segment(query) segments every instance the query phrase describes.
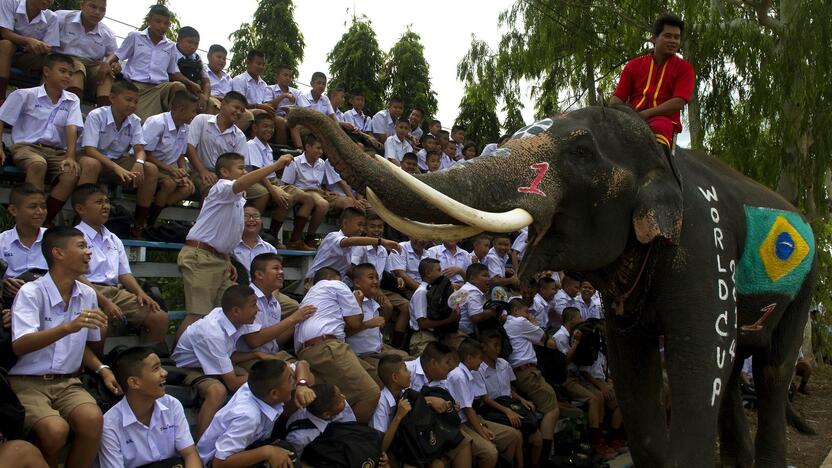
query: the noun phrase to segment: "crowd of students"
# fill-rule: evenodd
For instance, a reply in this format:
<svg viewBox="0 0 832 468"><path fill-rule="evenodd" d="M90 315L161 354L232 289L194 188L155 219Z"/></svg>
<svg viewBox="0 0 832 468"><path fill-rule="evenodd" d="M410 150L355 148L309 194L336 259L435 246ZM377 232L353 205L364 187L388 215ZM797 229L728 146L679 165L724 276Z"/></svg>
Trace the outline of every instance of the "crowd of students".
<svg viewBox="0 0 832 468"><path fill-rule="evenodd" d="M287 466L334 423L357 421L383 433L379 455L385 464L400 465L395 436L420 397L403 397L407 389L417 392L435 414L453 417L461 437L433 460L433 465L496 467L501 457L517 466L547 466L561 407L573 400L585 402L593 449L604 460L624 451L623 428L602 351L593 362L576 365L583 321L604 319L599 297L590 282L555 272L537 272L532 283L522 284L517 275L528 235L527 231L432 244L416 238L399 242L370 205L339 176L314 136L286 125L284 105L307 106L330 116L366 151L380 154L409 173L443 170L480 155L458 126L447 132L434 120L422 131L424 112L415 108L403 119L404 102L394 97L374 116L365 115L362 91L349 90L351 110L341 113L345 91L327 88L324 74L314 73L307 93L290 86L295 71L281 65L271 86L261 76L267 56L252 50L246 58L246 72L233 78L224 72L226 48L211 45L206 66L196 53L200 36L194 28L182 27L175 43L166 38L172 16L165 6L154 5L146 16L147 29L130 33L120 46L102 22L107 0L81 0L81 11L49 11L49 1L0 0L0 95L5 97L10 65L43 75L41 86L11 92L0 107L0 128L12 126L12 148L0 150L0 163L9 160L25 172L25 181L12 188L8 210L17 224L0 235L0 250L7 265L3 282L3 323L9 334L8 383L25 409L24 430L33 446L14 441L0 445L0 463L13 458L18 466L56 466L67 444L67 467L132 467L176 459L186 467ZM178 256L187 314L177 331L174 349L167 350L168 315L133 277L122 240L106 228L111 206L107 190L99 183L133 186L137 201L131 235L139 240L166 207L199 193L202 208ZM299 303L280 291L284 284L282 226L290 211L294 215L286 248L317 251L306 276L308 290ZM164 393L169 359L202 400L192 432L180 401ZM85 369L122 400L103 414L79 378ZM102 362L105 339L128 331L138 333L145 346L124 350L110 363ZM566 382L558 382L541 369L555 351L568 363ZM340 229L317 242L316 234L326 216L340 213ZM78 220L75 227L52 225L68 200ZM262 239L262 218L270 214L275 246ZM97 107L82 117L80 99L94 93ZM302 154L274 156L274 144L298 147ZM245 282L230 260L242 264ZM273 443L274 433L290 445Z"/></svg>

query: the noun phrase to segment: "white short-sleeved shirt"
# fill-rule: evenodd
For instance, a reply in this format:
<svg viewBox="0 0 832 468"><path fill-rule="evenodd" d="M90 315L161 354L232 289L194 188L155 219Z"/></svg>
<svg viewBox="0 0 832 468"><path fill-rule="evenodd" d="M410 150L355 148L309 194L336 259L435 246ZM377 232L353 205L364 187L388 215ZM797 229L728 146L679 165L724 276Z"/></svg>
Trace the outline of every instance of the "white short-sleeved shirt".
<svg viewBox="0 0 832 468"><path fill-rule="evenodd" d="M598 356L593 365L589 366L580 366L579 370L587 373L594 378L602 381L606 381L607 377L607 362L606 358L603 353L599 352Z"/></svg>
<svg viewBox="0 0 832 468"><path fill-rule="evenodd" d="M464 363L460 363L457 367L449 372L446 382L446 388L460 407L459 416L463 424L468 420L463 410L465 408L472 408L474 399L485 394L484 386L476 383L475 373L468 369Z"/></svg>
<svg viewBox="0 0 832 468"><path fill-rule="evenodd" d="M219 98L223 98L228 92L232 90L231 83L232 79L228 73L223 70L220 71L219 75L214 73L207 64L204 67L204 73L208 76L211 88L211 96Z"/></svg>
<svg viewBox="0 0 832 468"><path fill-rule="evenodd" d="M287 429L296 421L303 419L307 419L316 427L307 429L300 429L292 430L287 434L286 439L294 448L298 456L301 456L305 447L320 435L326 428L330 422L356 422L355 414L349 404L345 402L345 407L343 411L335 416L330 420L324 420L314 415L305 408L299 410L289 417L287 421Z"/></svg>
<svg viewBox="0 0 832 468"><path fill-rule="evenodd" d="M186 154L187 148L189 129L189 124L183 124L177 128L170 112L154 115L147 118L142 128L145 144L144 148L146 152L152 152L153 157L164 163L175 167L182 156Z"/></svg>
<svg viewBox="0 0 832 468"><path fill-rule="evenodd" d="M298 102L298 106L309 108L327 116L333 115L334 111L329 98L323 94L316 100L312 94L311 90L306 93L302 93Z"/></svg>
<svg viewBox="0 0 832 468"><path fill-rule="evenodd" d="M413 331L419 331L420 329L418 322L419 318L427 318L427 291L428 283L422 281L418 288L416 289L411 297L409 304L409 322L410 326Z"/></svg>
<svg viewBox="0 0 832 468"><path fill-rule="evenodd" d="M178 452L194 445L189 426L181 403L175 398L169 395L164 395L155 401L149 427L138 421L125 396L104 415L101 442L98 453L99 468L133 468L177 456Z"/></svg>
<svg viewBox="0 0 832 468"><path fill-rule="evenodd" d="M82 147L94 147L111 160L117 159L125 155L136 145L145 145L143 134L141 120L137 115L131 114L123 121L120 128L118 128L110 106L103 106L90 111L85 122L82 138Z"/></svg>
<svg viewBox="0 0 832 468"><path fill-rule="evenodd" d="M231 90L244 95L249 105L253 106L265 103L274 99L273 92L270 86L260 77L254 78L248 72L244 72L234 77L231 81Z"/></svg>
<svg viewBox="0 0 832 468"><path fill-rule="evenodd" d="M426 160L427 154L427 150L421 149L416 153L417 159L417 165L422 172L427 172L428 170Z"/></svg>
<svg viewBox="0 0 832 468"><path fill-rule="evenodd" d="M421 139L423 135L423 131L421 128L417 127L416 129L411 129L410 133L409 135L417 141L421 140Z"/></svg>
<svg viewBox="0 0 832 468"><path fill-rule="evenodd" d="M382 388L380 397L375 411L369 423L369 426L383 433L386 433L395 415L398 403L396 398L388 388Z"/></svg>
<svg viewBox="0 0 832 468"><path fill-rule="evenodd" d="M181 336L171 356L175 362L177 367L201 368L204 374L216 376L226 374L233 371L233 365L231 359L231 354L236 351L236 345L240 336L257 331L261 328L255 323L237 328L227 317L220 307L214 309L206 316L190 325Z"/></svg>
<svg viewBox="0 0 832 468"><path fill-rule="evenodd" d="M276 104L276 114L280 116L285 116L286 112L280 108L290 105L300 105L301 94L301 90L288 86L287 92L295 97L295 102L293 103L289 101L286 97ZM278 84L273 84L275 85L271 85L273 99L276 99L279 95L284 94L284 90L282 90Z"/></svg>
<svg viewBox="0 0 832 468"><path fill-rule="evenodd" d="M114 53L118 47L114 32L102 22L97 23L92 30L87 31L82 22L80 11L72 10L61 10L56 12L57 20L60 32L60 46L56 51L67 55L74 56L94 61L101 61L106 57Z"/></svg>
<svg viewBox="0 0 832 468"><path fill-rule="evenodd" d="M420 391L423 386L447 388L446 384L447 380L432 381L427 376L421 364L421 358L417 358L409 361L405 361L406 366L411 375L411 384L410 388L416 391Z"/></svg>
<svg viewBox="0 0 832 468"><path fill-rule="evenodd" d="M102 226L100 232L96 230L83 221L75 227L82 232L92 253L89 265L89 273L85 276L90 282L114 286L118 284L120 275L131 274L129 263L124 246L121 240L104 226Z"/></svg>
<svg viewBox="0 0 832 468"><path fill-rule="evenodd" d="M34 38L43 42L54 48L61 46L57 15L49 9L45 9L41 11L30 21L28 17L27 8L27 0L0 0L0 27L13 31L23 36Z"/></svg>
<svg viewBox="0 0 832 468"><path fill-rule="evenodd" d="M322 280L315 284L307 293L300 305L301 306L309 304L316 306L316 312L304 321L296 325L294 335L296 352L300 351L303 343L311 339L325 335L334 335L341 341L345 340L345 325L344 317L362 314L362 310L359 306L353 293L343 282L336 280Z"/></svg>
<svg viewBox="0 0 832 468"><path fill-rule="evenodd" d="M589 303L587 303L581 298L579 298L578 303L581 314L582 320L586 321L587 319L591 318L602 319L603 317L602 307L591 298Z"/></svg>
<svg viewBox="0 0 832 468"><path fill-rule="evenodd" d="M574 298L569 296L563 289L559 289L554 298L554 307L555 311L559 317L562 316L563 310L568 307L573 307L581 311L580 303L583 302L578 294Z"/></svg>
<svg viewBox="0 0 832 468"><path fill-rule="evenodd" d="M251 444L260 440L269 439L273 430L276 419L282 414L284 409L283 404L270 405L253 395L247 382L238 389L226 405L215 414L210 424L197 444L197 451L203 463L207 465L209 461L215 459L226 460L233 455L243 451Z"/></svg>
<svg viewBox="0 0 832 468"><path fill-rule="evenodd" d="M516 377L509 362L504 359L498 357L495 362L495 367L489 366L486 362L482 362L478 372L483 379L486 387L487 395L493 399L505 396L511 396L511 382L515 381Z"/></svg>
<svg viewBox="0 0 832 468"><path fill-rule="evenodd" d="M537 321L539 326L545 329L548 325L549 321L549 313L551 309L550 302L545 300L539 293L534 296L532 305L530 310Z"/></svg>
<svg viewBox="0 0 832 468"><path fill-rule="evenodd" d="M65 305L62 297L50 274L46 273L43 277L23 285L18 292L12 306L12 320L11 324L12 342L26 335L58 327L77 318L85 310L98 308L96 293L93 289L79 281L75 281L68 305ZM9 375L28 375L69 374L77 372L81 367L86 341L101 341L100 330L83 328L56 341L36 351L20 356L17 362L9 371Z"/></svg>
<svg viewBox="0 0 832 468"><path fill-rule="evenodd" d="M128 80L144 83L157 84L169 81L171 75L179 72L175 43L164 37L158 43L154 44L149 35L149 31L146 29L142 31L130 31L116 52L116 57L127 62L123 70L123 74Z"/></svg>
<svg viewBox="0 0 832 468"><path fill-rule="evenodd" d="M250 247L242 240L239 243L234 249L233 254L235 258L239 261L246 271L250 273L250 269L251 263L256 256L265 253L277 253L277 249L271 244L267 242L258 236L256 244Z"/></svg>
<svg viewBox="0 0 832 468"><path fill-rule="evenodd" d="M244 134L236 125L232 125L222 132L217 123L217 115L202 114L197 116L191 121L188 137L188 143L195 148L201 161L209 171L213 171L219 156L225 153L236 153L246 157L248 150L247 141Z"/></svg>
<svg viewBox="0 0 832 468"><path fill-rule="evenodd" d="M524 227L524 228L520 230L512 245L512 250L517 251L518 253L518 258L522 259L526 249L528 242L528 227Z"/></svg>
<svg viewBox="0 0 832 468"><path fill-rule="evenodd" d="M566 355L571 348L571 334L565 326L561 326L559 330L553 335L553 338L559 351ZM569 363L567 367L570 372L573 373L577 372L577 368L574 363Z"/></svg>
<svg viewBox="0 0 832 468"><path fill-rule="evenodd" d="M78 97L72 93L63 91L57 104L53 103L51 99L47 94L44 85L33 88L18 89L9 94L0 108L0 120L13 127L11 136L13 144L40 144L65 149L67 145L66 141L65 128L70 125L76 126L80 131L84 125Z"/></svg>
<svg viewBox="0 0 832 468"><path fill-rule="evenodd" d="M255 168L260 168L265 167L274 163L273 151L271 147L268 143L263 143L259 138L255 137L247 142L248 150L246 156L246 165ZM271 172L265 177L268 179L272 179L276 177L275 172Z"/></svg>
<svg viewBox="0 0 832 468"><path fill-rule="evenodd" d="M402 141L394 134L387 137L385 144L385 159L394 160L401 163L404 154L412 151L413 149L411 144L406 140Z"/></svg>
<svg viewBox="0 0 832 468"><path fill-rule="evenodd" d="M359 130L366 133L372 131L372 117L359 112L353 108L349 110L343 114L343 121L350 123Z"/></svg>
<svg viewBox="0 0 832 468"><path fill-rule="evenodd" d="M340 175L328 159L324 163L324 181L327 190L338 194L342 196L346 196L347 195L338 183L343 180Z"/></svg>
<svg viewBox="0 0 832 468"><path fill-rule="evenodd" d="M489 273L491 278L497 277L506 278L506 265L509 259L508 254L502 257L497 254L496 250L492 247L489 251L484 260L484 264L488 267Z"/></svg>
<svg viewBox="0 0 832 468"><path fill-rule="evenodd" d="M286 166L284 169L282 180L285 184L290 184L302 189L320 189L324 179L325 173L325 162L320 158L316 160L314 164L310 163L305 154L305 152L294 158L293 162Z"/></svg>
<svg viewBox="0 0 832 468"><path fill-rule="evenodd" d="M244 227L244 210L245 200L243 192L235 193L233 189L234 180L220 179L210 189L194 225L190 230L187 236L187 240L195 240L208 244L221 253L230 254L241 241Z"/></svg>
<svg viewBox="0 0 832 468"><path fill-rule="evenodd" d="M257 313L255 319L254 324L259 326L260 330L276 325L282 320L282 310L280 304L273 294L266 296L253 282L249 285L254 291L257 298ZM255 349L249 347L244 339L240 339L237 343L237 350L243 352L258 351L256 352L277 353L280 349L278 344L274 339L268 342Z"/></svg>
<svg viewBox="0 0 832 468"><path fill-rule="evenodd" d="M419 265L422 259L431 258L427 249L423 249L421 254L417 253L412 246L411 241L400 242L401 250L400 254L394 251L389 253L386 269L391 272L402 270L416 282L419 283L422 281L419 272Z"/></svg>
<svg viewBox="0 0 832 468"><path fill-rule="evenodd" d="M460 305L459 331L469 335L475 331L475 325L471 317L483 313L483 307L485 300L484 294L479 288L472 284L467 282L459 289L467 294L467 300Z"/></svg>
<svg viewBox="0 0 832 468"><path fill-rule="evenodd" d="M541 342L545 333L543 329L523 317L519 317L508 315L504 324L504 328L512 346L512 352L508 359L513 369L526 364L537 364L537 359L534 349L534 344Z"/></svg>
<svg viewBox="0 0 832 468"><path fill-rule="evenodd" d="M488 143L483 149L480 155L481 156L489 156L495 152L499 147L498 143Z"/></svg>
<svg viewBox="0 0 832 468"><path fill-rule="evenodd" d="M447 249L444 244L441 244L428 249L428 257L440 260L440 268L444 270L451 267L460 267L464 273L471 264L471 257L466 251L456 246L456 252L454 253ZM463 274L455 274L448 278L453 282L457 283L464 282Z"/></svg>
<svg viewBox="0 0 832 468"><path fill-rule="evenodd" d="M350 336L346 336L346 341L356 355L360 355L381 352L382 346L382 329L377 327L363 330ZM367 321L379 316L379 305L375 300L365 297L362 303L363 321Z"/></svg>
<svg viewBox="0 0 832 468"><path fill-rule="evenodd" d="M348 237L341 231L328 233L321 242L313 260L305 277L310 278L314 277L315 273L323 267L330 267L336 269L344 279L351 265L351 247L341 247L340 242Z"/></svg>
<svg viewBox="0 0 832 468"><path fill-rule="evenodd" d="M376 134L385 134L388 136L395 134L395 123L391 117L388 110L385 109L378 112L372 117L371 128L372 132Z"/></svg>
<svg viewBox="0 0 832 468"><path fill-rule="evenodd" d="M21 243L16 226L11 229L0 233L0 253L7 266L4 276L4 278L16 278L31 268L48 269L41 247L42 243L42 238L46 228L40 228L39 232L31 247L27 247Z"/></svg>
<svg viewBox="0 0 832 468"><path fill-rule="evenodd" d="M351 248L351 264L358 265L364 263L371 263L375 268L380 281L386 267L389 254L385 248L380 246L356 246Z"/></svg>

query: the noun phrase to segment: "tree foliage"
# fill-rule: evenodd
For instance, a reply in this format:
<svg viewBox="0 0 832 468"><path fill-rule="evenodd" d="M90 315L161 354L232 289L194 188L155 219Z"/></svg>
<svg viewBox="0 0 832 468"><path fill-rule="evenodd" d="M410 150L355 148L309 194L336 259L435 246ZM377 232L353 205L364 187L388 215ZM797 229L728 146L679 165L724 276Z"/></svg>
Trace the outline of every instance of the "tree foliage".
<svg viewBox="0 0 832 468"><path fill-rule="evenodd" d="M54 0L50 8L54 11L63 10L80 10L80 0Z"/></svg>
<svg viewBox="0 0 832 468"><path fill-rule="evenodd" d="M466 130L466 139L474 142L480 151L487 143L496 142L500 134L500 123L496 114L497 102L489 87L469 81L465 87L464 93L459 105L459 113L455 124L463 126Z"/></svg>
<svg viewBox="0 0 832 468"><path fill-rule="evenodd" d="M181 26L180 22L176 14L170 7L170 0L157 0L155 4L166 6L171 12L171 26L165 36L170 40L175 42L177 38L178 32ZM146 16L139 28L139 30L143 30L147 28Z"/></svg>
<svg viewBox="0 0 832 468"><path fill-rule="evenodd" d="M361 89L365 94L365 109L370 114L384 107L384 91L383 83L379 80L384 64L384 53L380 50L376 36L371 23L366 17L353 19L349 29L342 36L327 56L331 76L328 87L341 87L349 94L352 90Z"/></svg>
<svg viewBox="0 0 832 468"><path fill-rule="evenodd" d="M257 49L263 51L266 55L266 67L263 73L264 80L273 80L277 66L283 64L291 67L296 70L298 65L303 59L305 44L303 35L294 19L294 3L290 0L259 0L257 8L254 13L252 23L242 23L240 28L229 36L233 43L231 51L233 55L229 68L229 73L235 75L245 71L245 57L251 49Z"/></svg>
<svg viewBox="0 0 832 468"><path fill-rule="evenodd" d="M399 40L391 49L382 76L382 81L388 96L399 96L404 102L406 116L409 108L418 107L425 111L425 123L430 120L437 110L436 94L431 88L429 73L429 66L424 56L424 48L420 41L420 36L408 28Z"/></svg>

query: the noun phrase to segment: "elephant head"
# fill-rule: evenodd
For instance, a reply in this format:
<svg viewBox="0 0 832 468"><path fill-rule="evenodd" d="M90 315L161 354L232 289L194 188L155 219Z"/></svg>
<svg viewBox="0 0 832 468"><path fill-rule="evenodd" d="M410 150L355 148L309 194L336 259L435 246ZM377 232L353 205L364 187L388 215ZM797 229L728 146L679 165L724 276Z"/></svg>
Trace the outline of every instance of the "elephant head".
<svg viewBox="0 0 832 468"><path fill-rule="evenodd" d="M477 158L442 172L411 176L379 156L367 156L331 119L311 110L294 108L289 111L289 125L304 125L318 137L328 158L344 179L355 189L367 195L375 210L393 227L416 238L440 240L465 238L483 232L511 232L530 224L529 246L521 277L545 269L594 270L610 264L619 257L632 238L645 245L658 239L676 244L681 229L682 201L680 185L667 158L655 142L653 134L645 123L625 105L612 108L589 107L558 117L549 129L533 137L511 140L502 148L507 155Z"/></svg>

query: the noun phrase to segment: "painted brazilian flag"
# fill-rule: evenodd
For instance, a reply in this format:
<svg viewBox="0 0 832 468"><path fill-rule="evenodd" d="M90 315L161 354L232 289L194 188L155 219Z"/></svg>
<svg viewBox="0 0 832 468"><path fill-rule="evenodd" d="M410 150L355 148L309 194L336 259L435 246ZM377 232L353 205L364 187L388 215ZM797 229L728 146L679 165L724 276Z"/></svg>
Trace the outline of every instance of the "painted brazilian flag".
<svg viewBox="0 0 832 468"><path fill-rule="evenodd" d="M807 274L812 266L815 246L813 233L810 226L802 219L798 213L768 208L751 207L745 206L747 228L745 247L736 275L737 292L741 294L770 293L778 293L788 295L791 299L798 293Z"/></svg>

